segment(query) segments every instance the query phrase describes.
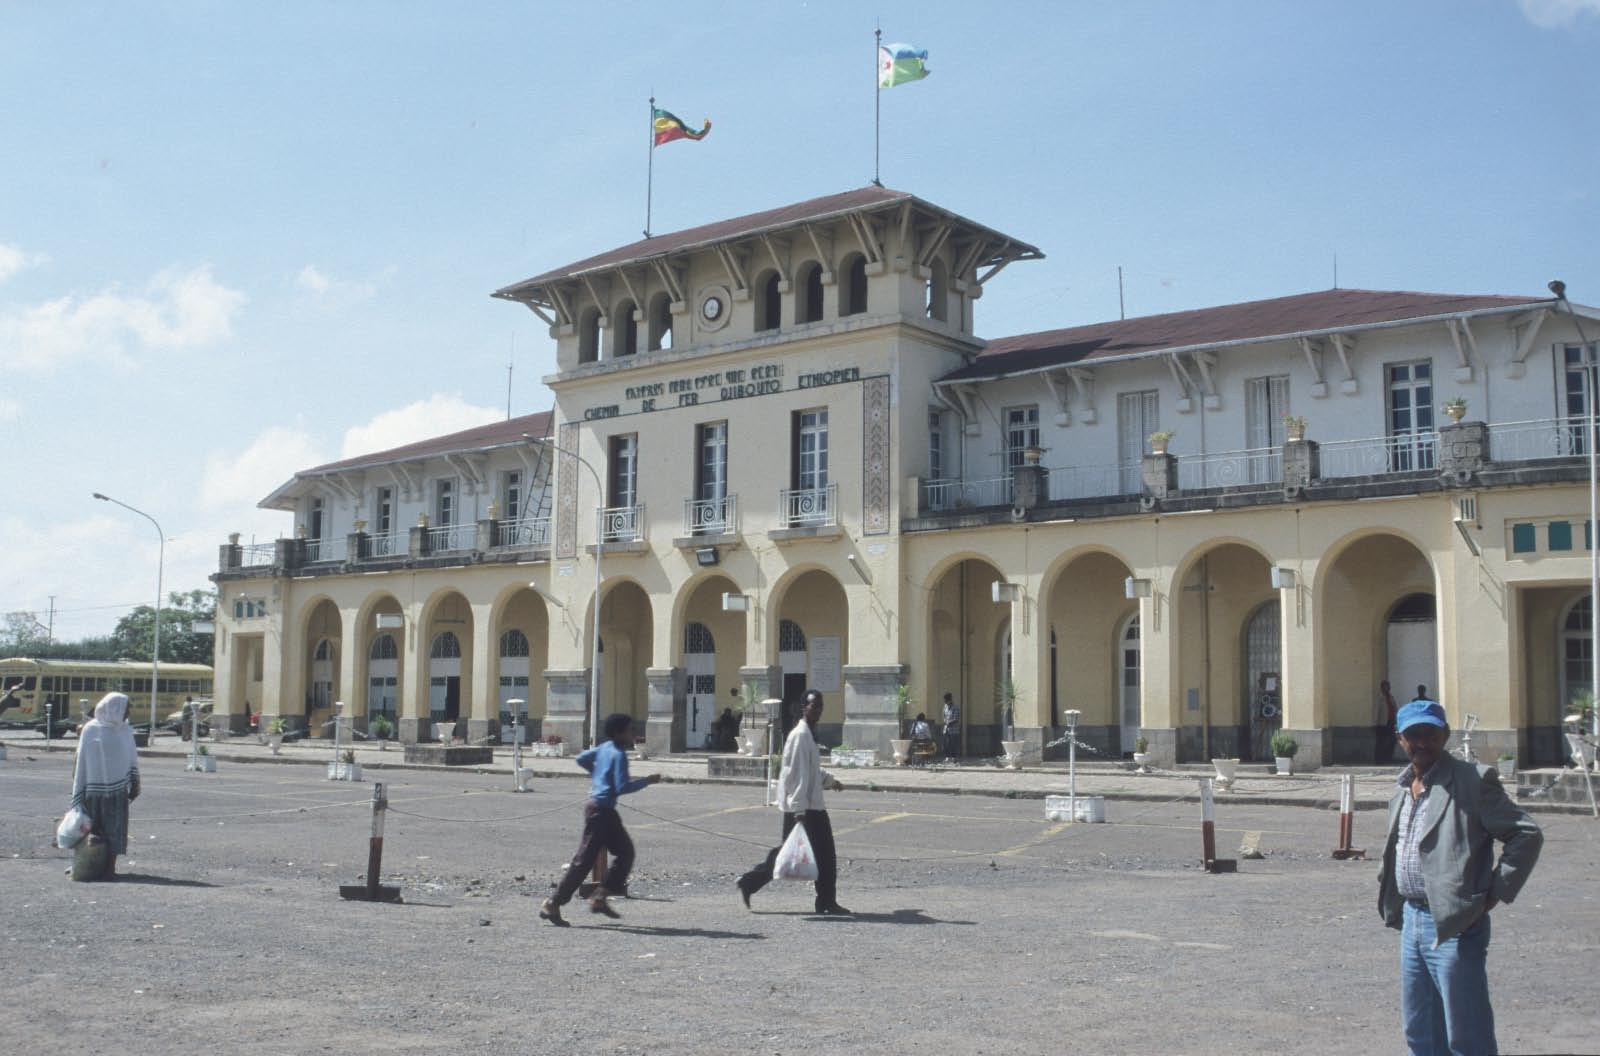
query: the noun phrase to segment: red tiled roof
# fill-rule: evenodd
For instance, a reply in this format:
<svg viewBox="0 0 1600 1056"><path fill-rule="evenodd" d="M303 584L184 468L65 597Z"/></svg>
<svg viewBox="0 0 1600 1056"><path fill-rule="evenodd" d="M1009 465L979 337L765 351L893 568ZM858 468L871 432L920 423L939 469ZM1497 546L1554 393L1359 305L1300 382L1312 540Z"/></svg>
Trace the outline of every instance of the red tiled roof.
<svg viewBox="0 0 1600 1056"><path fill-rule="evenodd" d="M1552 298L1458 295L1394 291L1335 289L1324 291L999 338L990 342L974 362L944 377L944 381L994 377L1050 367L1163 351L1258 341L1308 332L1354 329L1383 323L1497 309L1505 310L1552 303Z"/></svg>
<svg viewBox="0 0 1600 1056"><path fill-rule="evenodd" d="M297 476L317 475L380 464L417 459L463 451L470 451L517 442L526 434L543 437L551 435L553 411L545 411L500 421L382 451L333 462L298 472Z"/></svg>

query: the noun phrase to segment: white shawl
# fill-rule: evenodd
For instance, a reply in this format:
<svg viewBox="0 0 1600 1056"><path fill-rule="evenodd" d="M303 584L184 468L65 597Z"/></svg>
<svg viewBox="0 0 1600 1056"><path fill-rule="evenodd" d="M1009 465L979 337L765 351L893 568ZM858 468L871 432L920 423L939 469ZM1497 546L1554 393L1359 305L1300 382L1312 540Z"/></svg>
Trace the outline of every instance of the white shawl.
<svg viewBox="0 0 1600 1056"><path fill-rule="evenodd" d="M80 730L73 787L73 805L81 805L84 794L102 794L137 789L138 780L137 752L131 728L125 720L128 704L128 697L121 693L108 693L96 704L94 717Z"/></svg>

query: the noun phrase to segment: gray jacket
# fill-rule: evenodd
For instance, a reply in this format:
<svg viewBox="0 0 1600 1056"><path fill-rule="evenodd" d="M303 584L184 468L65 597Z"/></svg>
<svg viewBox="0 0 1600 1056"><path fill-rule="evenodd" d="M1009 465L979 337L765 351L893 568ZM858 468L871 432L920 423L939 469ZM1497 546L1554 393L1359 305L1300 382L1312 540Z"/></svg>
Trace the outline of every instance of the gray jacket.
<svg viewBox="0 0 1600 1056"><path fill-rule="evenodd" d="M1489 893L1499 902L1513 902L1537 861L1543 841L1542 832L1528 814L1505 794L1496 769L1443 755L1421 819L1420 856L1426 895L1439 943L1459 935L1477 920ZM1404 900L1397 891L1396 866L1399 819L1410 798L1409 790L1399 789L1389 805L1387 834L1379 879L1378 910L1388 927L1401 928ZM1494 858L1494 841L1504 843L1498 863Z"/></svg>

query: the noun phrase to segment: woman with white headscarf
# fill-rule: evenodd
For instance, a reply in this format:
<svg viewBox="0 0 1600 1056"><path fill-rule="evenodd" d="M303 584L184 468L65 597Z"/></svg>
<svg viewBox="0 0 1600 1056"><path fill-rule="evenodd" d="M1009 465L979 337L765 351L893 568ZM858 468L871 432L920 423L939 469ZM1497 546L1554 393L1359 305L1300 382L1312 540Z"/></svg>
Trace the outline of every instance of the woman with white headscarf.
<svg viewBox="0 0 1600 1056"><path fill-rule="evenodd" d="M94 717L80 730L71 804L87 813L92 823L91 836L85 844L97 836L107 845L108 856L102 875L91 879L111 878L114 874L115 857L127 851L129 803L139 795L140 777L133 733L126 720L128 697L114 692L105 695L95 707Z"/></svg>

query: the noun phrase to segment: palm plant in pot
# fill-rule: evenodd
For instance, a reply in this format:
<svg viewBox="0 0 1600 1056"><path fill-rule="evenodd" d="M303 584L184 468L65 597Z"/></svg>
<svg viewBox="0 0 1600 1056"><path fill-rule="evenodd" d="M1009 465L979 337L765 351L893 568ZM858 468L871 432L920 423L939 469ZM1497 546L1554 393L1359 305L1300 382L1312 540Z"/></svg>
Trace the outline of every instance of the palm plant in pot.
<svg viewBox="0 0 1600 1056"><path fill-rule="evenodd" d="M393 731L393 726L389 719L383 714L378 714L372 718L369 724L369 731L372 737L378 740L380 745L380 750L386 750L388 742Z"/></svg>
<svg viewBox="0 0 1600 1056"><path fill-rule="evenodd" d="M1149 759L1148 747L1149 743L1147 738L1143 735L1136 737L1134 744L1133 761L1139 772L1144 772L1148 769Z"/></svg>
<svg viewBox="0 0 1600 1056"><path fill-rule="evenodd" d="M1292 774L1293 757L1298 753L1298 744L1294 736L1280 730L1273 734L1270 745L1275 761L1277 772L1282 775Z"/></svg>
<svg viewBox="0 0 1600 1056"><path fill-rule="evenodd" d="M276 717L268 724L268 745L275 756L280 753L287 726L286 721L281 717Z"/></svg>

